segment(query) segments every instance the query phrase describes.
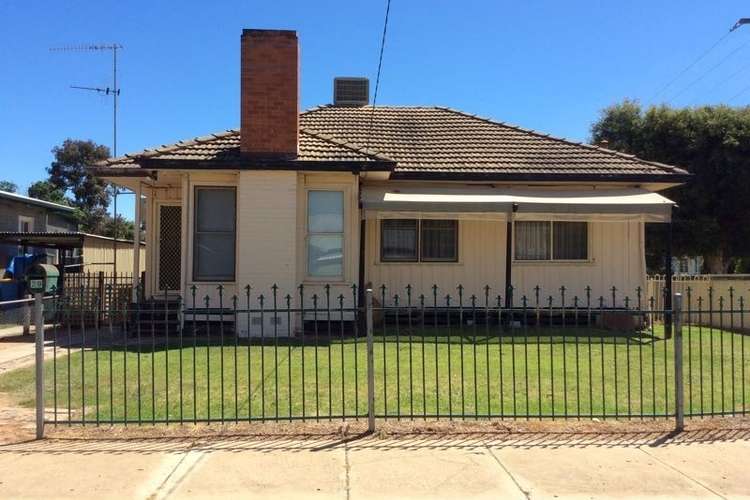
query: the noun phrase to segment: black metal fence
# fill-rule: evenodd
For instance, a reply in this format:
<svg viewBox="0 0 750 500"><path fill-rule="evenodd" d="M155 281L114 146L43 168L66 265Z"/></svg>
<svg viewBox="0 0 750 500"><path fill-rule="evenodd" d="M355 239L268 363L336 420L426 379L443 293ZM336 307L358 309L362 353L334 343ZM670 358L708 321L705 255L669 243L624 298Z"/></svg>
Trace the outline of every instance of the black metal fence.
<svg viewBox="0 0 750 500"><path fill-rule="evenodd" d="M66 273L63 278L62 288L66 298L65 304L69 315L73 317L76 322L84 321L89 325L93 325L95 321L102 321L109 314L114 314L126 310L133 301L133 289L135 281L131 273L110 273L101 271L94 272Z"/></svg>
<svg viewBox="0 0 750 500"><path fill-rule="evenodd" d="M631 299L612 289L607 296L594 297L590 289L582 289L580 297L563 288L554 296L544 296L537 287L531 297L493 295L487 286L481 296L464 294L462 286L448 292L433 286L430 296L414 294L410 286L396 294L384 286L361 296L357 288L300 287L292 293L282 293L276 286L262 294L248 286L238 295L228 296L221 286L201 298L195 289L187 299L166 294L133 302L112 300L113 287L105 285L104 294L96 295L89 310L73 299L78 291L68 286L66 295L56 300L57 321L46 337L53 354L44 364L45 421L56 424L130 424L361 419L443 419L672 418L681 408L687 416L746 414L750 397L750 347L745 343L746 300L733 291L727 299L711 298L712 308L689 290L674 310L656 309L656 299L635 291ZM106 315L99 301L107 300Z"/></svg>

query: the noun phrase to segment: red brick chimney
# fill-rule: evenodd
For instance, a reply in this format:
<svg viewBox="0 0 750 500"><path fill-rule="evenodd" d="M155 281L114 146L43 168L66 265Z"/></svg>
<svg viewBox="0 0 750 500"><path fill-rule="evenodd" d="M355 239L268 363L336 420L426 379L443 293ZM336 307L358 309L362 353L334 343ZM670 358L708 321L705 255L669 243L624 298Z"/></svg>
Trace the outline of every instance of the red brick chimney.
<svg viewBox="0 0 750 500"><path fill-rule="evenodd" d="M284 30L266 30L244 29L241 38L241 96L240 149L244 155L266 158L296 158L298 151L299 113L299 49L296 31Z"/></svg>

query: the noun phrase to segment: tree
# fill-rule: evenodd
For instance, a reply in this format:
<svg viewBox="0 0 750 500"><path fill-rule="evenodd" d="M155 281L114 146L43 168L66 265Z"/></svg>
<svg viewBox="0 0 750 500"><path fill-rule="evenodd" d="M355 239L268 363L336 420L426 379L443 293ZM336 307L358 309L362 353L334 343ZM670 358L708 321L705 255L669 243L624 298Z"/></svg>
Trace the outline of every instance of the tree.
<svg viewBox="0 0 750 500"><path fill-rule="evenodd" d="M652 107L645 111L637 102L627 100L603 110L599 120L592 125L592 143L608 140L608 147L649 160L686 168L693 176L686 185L668 190L666 195L676 201L679 207L675 209L673 219L674 249L676 254L703 255L710 273L724 273L729 270L733 259L750 255L750 199L750 107L732 108L724 105L677 109L666 106ZM648 238L648 252L653 255L659 251L660 238Z"/></svg>
<svg viewBox="0 0 750 500"><path fill-rule="evenodd" d="M5 180L1 180L0 183L0 191L3 191L12 193L16 193L18 190L18 186L14 182Z"/></svg>
<svg viewBox="0 0 750 500"><path fill-rule="evenodd" d="M65 197L65 192L61 189L57 187L49 181L36 181L28 189L28 195L33 198L65 205L69 205L70 204L69 200Z"/></svg>
<svg viewBox="0 0 750 500"><path fill-rule="evenodd" d="M105 146L97 144L90 140L80 140L66 139L61 146L57 146L52 149L54 160L48 168L49 178L47 182L55 189L61 191L64 195L71 194L70 204L79 210L79 218L82 230L96 234L103 234L107 213L107 208L110 202L110 196L105 182L87 171L86 167L90 166L109 157L109 149Z"/></svg>
<svg viewBox="0 0 750 500"><path fill-rule="evenodd" d="M103 221L101 232L99 234L110 237L115 237L118 239L133 239L134 235L134 222L126 219L120 214L117 215L117 230L115 235L115 220L111 215L107 214Z"/></svg>
<svg viewBox="0 0 750 500"><path fill-rule="evenodd" d="M91 210L99 208L107 208L110 201L110 195L105 182L89 173L85 168L109 157L109 149L105 146L97 144L90 140L80 140L66 139L61 146L57 146L52 149L55 159L48 168L49 180L55 187L73 195L73 205L84 210Z"/></svg>

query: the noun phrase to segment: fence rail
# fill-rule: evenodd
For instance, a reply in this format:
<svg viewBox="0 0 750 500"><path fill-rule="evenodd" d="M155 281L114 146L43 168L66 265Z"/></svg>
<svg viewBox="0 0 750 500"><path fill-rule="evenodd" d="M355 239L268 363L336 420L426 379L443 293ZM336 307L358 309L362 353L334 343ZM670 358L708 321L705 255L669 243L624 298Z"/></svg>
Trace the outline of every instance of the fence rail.
<svg viewBox="0 0 750 500"><path fill-rule="evenodd" d="M226 296L220 286L214 299L193 294L185 299L166 295L136 302L109 300L104 315L96 294L88 310L73 299L78 291L66 288L67 296L55 300L59 320L48 334L54 356L44 363L44 396L51 411L47 424L126 424L363 419L443 419L674 418L682 408L686 417L746 414L750 396L750 353L745 341L746 297L735 295L710 305L695 301L689 289L674 310L657 308L658 299L636 290L630 299L567 295L564 286L557 297L516 297L508 308L502 295L465 296L460 286L448 293L434 286L432 296L412 296L410 286L396 294L384 286L364 295L370 300L362 301L356 286L336 295L328 285L311 290L301 285L294 293L283 293L276 287L261 293L247 286L241 296ZM671 317L676 321L673 330L663 323ZM703 322L705 315L716 315L718 321ZM105 286L105 297L112 293L112 286Z"/></svg>

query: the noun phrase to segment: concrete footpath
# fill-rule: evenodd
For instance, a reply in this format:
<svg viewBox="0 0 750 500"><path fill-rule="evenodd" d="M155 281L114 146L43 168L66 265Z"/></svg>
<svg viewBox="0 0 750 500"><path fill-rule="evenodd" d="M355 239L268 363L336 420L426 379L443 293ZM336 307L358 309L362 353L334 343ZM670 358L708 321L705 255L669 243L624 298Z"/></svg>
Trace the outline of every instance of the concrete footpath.
<svg viewBox="0 0 750 500"><path fill-rule="evenodd" d="M205 498L209 497L302 498L448 498L663 497L750 498L750 432L744 429L688 433L676 437L657 433L622 433L618 435L591 433L551 433L420 435L389 437L365 436L290 436L278 435L223 437L81 438L67 437L0 445L0 498Z"/></svg>

